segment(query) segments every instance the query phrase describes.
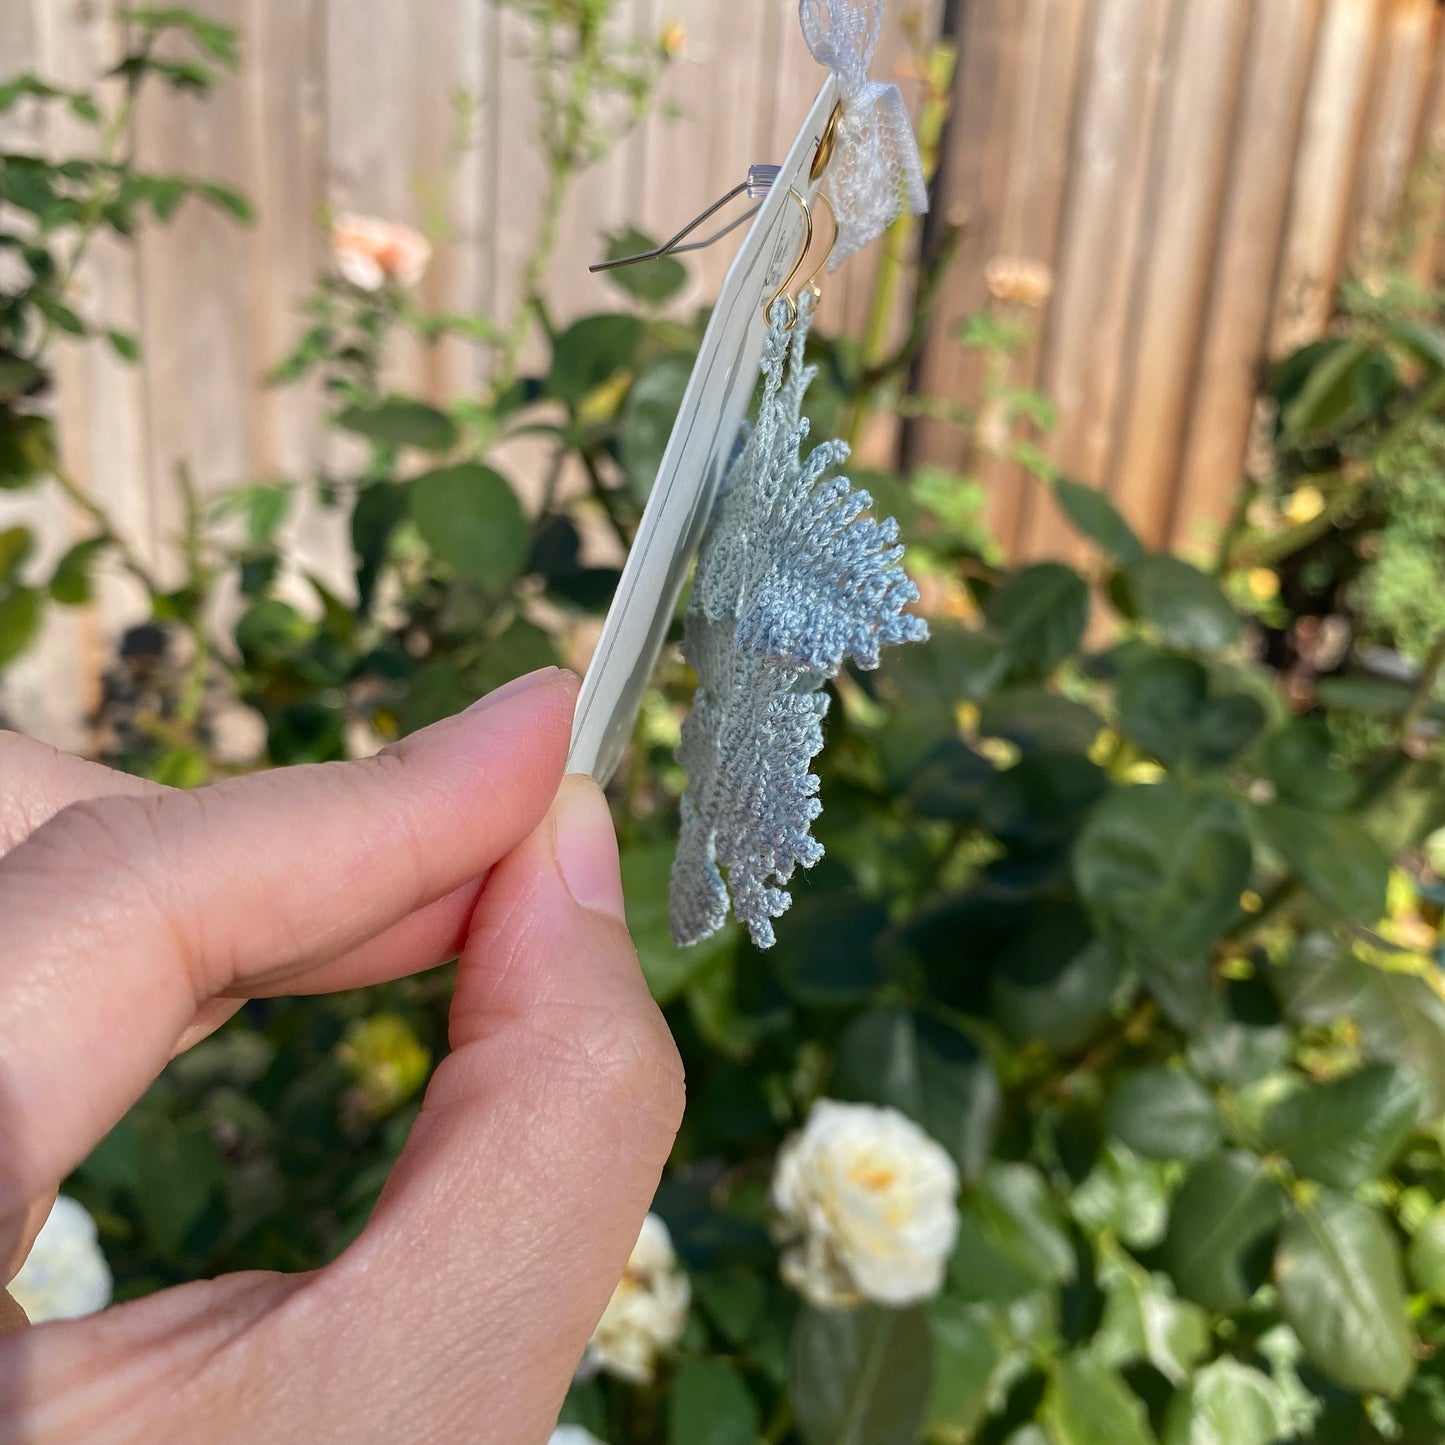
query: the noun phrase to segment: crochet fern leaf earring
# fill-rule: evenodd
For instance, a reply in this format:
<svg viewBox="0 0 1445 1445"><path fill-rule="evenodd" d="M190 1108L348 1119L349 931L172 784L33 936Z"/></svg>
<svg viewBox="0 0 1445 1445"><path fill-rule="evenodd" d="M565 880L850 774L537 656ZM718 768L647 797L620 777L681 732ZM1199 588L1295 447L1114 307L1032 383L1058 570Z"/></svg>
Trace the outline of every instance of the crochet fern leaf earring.
<svg viewBox="0 0 1445 1445"><path fill-rule="evenodd" d="M904 611L919 595L903 568L896 522L865 516L872 498L833 472L850 454L844 441L825 441L803 455L809 425L800 408L817 368L805 365L804 352L816 302L816 290L806 286L796 303L784 294L772 301L762 368L764 387L758 421L726 477L700 552L685 625L684 654L699 676L692 711L684 724L678 756L688 775L679 844L671 880L671 924L678 943L698 942L723 926L729 903L759 948L775 942L772 921L790 906L786 886L797 866L812 867L824 854L810 827L822 809L811 763L821 749L828 696L822 685L848 663L874 669L882 647L926 639L925 620Z"/></svg>

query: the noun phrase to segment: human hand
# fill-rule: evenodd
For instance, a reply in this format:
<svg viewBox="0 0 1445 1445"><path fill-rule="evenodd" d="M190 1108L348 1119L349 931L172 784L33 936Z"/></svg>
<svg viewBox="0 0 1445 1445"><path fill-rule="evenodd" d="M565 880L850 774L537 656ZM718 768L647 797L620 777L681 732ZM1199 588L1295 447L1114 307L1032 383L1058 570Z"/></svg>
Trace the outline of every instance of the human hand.
<svg viewBox="0 0 1445 1445"><path fill-rule="evenodd" d="M615 837L601 792L588 779L562 778L576 679L554 669L527 677L367 761L277 770L182 794L83 762L13 735L0 736L0 1260L13 1278L58 1186L176 1053L210 1032L248 997L359 987L461 956L450 1026L452 1051L437 1068L404 1151L362 1236L333 1264L307 1275L241 1274L180 1286L90 1317L0 1336L0 1442L468 1442L526 1445L546 1440L573 1370L629 1256L681 1116L683 1085L678 1055L641 976L624 923Z"/></svg>

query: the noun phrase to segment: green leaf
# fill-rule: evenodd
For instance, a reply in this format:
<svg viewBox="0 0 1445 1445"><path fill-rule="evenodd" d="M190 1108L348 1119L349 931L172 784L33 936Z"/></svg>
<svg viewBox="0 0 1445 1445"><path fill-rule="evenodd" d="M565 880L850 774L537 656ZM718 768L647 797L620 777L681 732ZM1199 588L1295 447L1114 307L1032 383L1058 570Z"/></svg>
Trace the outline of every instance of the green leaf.
<svg viewBox="0 0 1445 1445"><path fill-rule="evenodd" d="M959 1246L950 1262L950 1275L963 1289L967 1298L1010 1298L1042 1285L1057 1286L1073 1280L1078 1263L1059 1205L1039 1171L1028 1164L996 1162L989 1165L978 1185L965 1194Z"/></svg>
<svg viewBox="0 0 1445 1445"><path fill-rule="evenodd" d="M658 471L692 371L692 357L674 354L661 357L642 372L630 389L622 411L618 443L619 459L627 476L633 497L640 503L645 503Z"/></svg>
<svg viewBox="0 0 1445 1445"><path fill-rule="evenodd" d="M591 393L611 380L620 372L633 369L637 350L645 333L644 325L638 318L625 315L607 314L583 318L567 329L556 341L548 383L548 393L575 411Z"/></svg>
<svg viewBox="0 0 1445 1445"><path fill-rule="evenodd" d="M1169 1191L1163 1166L1137 1155L1118 1142L1106 1145L1089 1174L1071 1196L1070 1207L1076 1221L1093 1236L1111 1236L1136 1249L1148 1249L1158 1244L1165 1233L1169 1206Z"/></svg>
<svg viewBox="0 0 1445 1445"><path fill-rule="evenodd" d="M404 487L390 482L379 482L363 487L358 493L351 519L351 542L356 555L356 574L359 606L362 611L369 609L393 534L408 512L408 492Z"/></svg>
<svg viewBox="0 0 1445 1445"><path fill-rule="evenodd" d="M173 1259L181 1255L185 1238L222 1184L221 1164L203 1121L193 1119L180 1123L152 1114L137 1139L137 1191L140 1219L151 1247L164 1257Z"/></svg>
<svg viewBox="0 0 1445 1445"><path fill-rule="evenodd" d="M927 1412L928 1430L965 1438L987 1415L990 1382L1000 1357L991 1331L979 1316L978 1308L946 1295L932 1302L929 1311L936 1361L933 1389Z"/></svg>
<svg viewBox="0 0 1445 1445"><path fill-rule="evenodd" d="M1152 1068L1121 1075L1108 1102L1106 1119L1109 1130L1137 1153L1156 1159L1200 1160L1216 1152L1222 1142L1222 1123L1213 1096L1191 1075L1182 1069Z"/></svg>
<svg viewBox="0 0 1445 1445"><path fill-rule="evenodd" d="M231 26L208 18L191 9L183 7L135 7L121 9L118 13L121 18L129 20L150 34L155 35L169 29L178 29L186 33L194 43L213 58L228 66L233 66L239 61L238 32Z"/></svg>
<svg viewBox="0 0 1445 1445"><path fill-rule="evenodd" d="M845 1032L837 1048L831 1092L836 1098L888 1105L908 1115L953 1155L966 1182L978 1178L992 1151L1002 1104L1000 1085L991 1060L967 1036L929 1017L891 1009L862 1014Z"/></svg>
<svg viewBox="0 0 1445 1445"><path fill-rule="evenodd" d="M852 1311L802 1310L794 1329L790 1356L788 1393L805 1445L897 1445L915 1438L927 1409L934 1370L933 1347L926 1313L920 1308L892 1311L869 1307Z"/></svg>
<svg viewBox="0 0 1445 1445"><path fill-rule="evenodd" d="M1122 563L1130 563L1144 556L1142 545L1130 526L1100 489L1055 477L1051 484L1059 505L1078 531L1099 545L1101 549Z"/></svg>
<svg viewBox="0 0 1445 1445"><path fill-rule="evenodd" d="M1129 1389L1120 1375L1093 1354L1077 1351L1060 1361L1053 1375L1039 1415L1048 1431L1051 1445L1153 1445L1154 1439L1142 1403Z"/></svg>
<svg viewBox="0 0 1445 1445"><path fill-rule="evenodd" d="M138 338L130 333L112 329L107 331L106 335L114 351L125 360L133 362L138 361L140 357L140 344Z"/></svg>
<svg viewBox="0 0 1445 1445"><path fill-rule="evenodd" d="M1295 445L1316 443L1339 435L1362 422L1383 407L1399 384L1388 355L1353 337L1326 341L1311 351L1312 364L1296 393L1281 399L1280 430L1283 441Z"/></svg>
<svg viewBox="0 0 1445 1445"><path fill-rule="evenodd" d="M43 614L41 593L33 589L19 588L6 593L0 592L0 670L6 668L26 651L38 636Z"/></svg>
<svg viewBox="0 0 1445 1445"><path fill-rule="evenodd" d="M1245 1305L1268 1275L1273 1239L1284 1211L1284 1195L1256 1157L1242 1152L1231 1152L1208 1159L1194 1167L1175 1197L1163 1249L1164 1264L1181 1293L1215 1311L1230 1312Z"/></svg>
<svg viewBox="0 0 1445 1445"><path fill-rule="evenodd" d="M237 501L246 518L248 541L257 548L270 543L289 513L293 499L292 488L283 484L255 486L241 489L237 496Z"/></svg>
<svg viewBox="0 0 1445 1445"><path fill-rule="evenodd" d="M249 663L293 655L314 636L315 626L294 607L276 598L262 597L255 600L237 622L235 628L236 644Z"/></svg>
<svg viewBox="0 0 1445 1445"><path fill-rule="evenodd" d="M53 469L55 457L53 428L46 417L11 412L0 408L0 490L15 490L27 487L48 474Z"/></svg>
<svg viewBox="0 0 1445 1445"><path fill-rule="evenodd" d="M1422 1223L1408 1246L1406 1260L1410 1279L1416 1288L1429 1295L1435 1304L1445 1304L1445 1203L1439 1204Z"/></svg>
<svg viewBox="0 0 1445 1445"><path fill-rule="evenodd" d="M630 296L649 305L662 306L675 297L687 284L688 275L685 265L676 257L670 255L614 269L604 273L609 281ZM659 242L633 227L609 236L605 256L607 260L616 260L656 249Z"/></svg>
<svg viewBox="0 0 1445 1445"><path fill-rule="evenodd" d="M1324 1193L1294 1211L1281 1236L1275 1270L1282 1313L1295 1330L1310 1361L1345 1388L1399 1396L1414 1370L1413 1343L1396 1241L1386 1221L1374 1208L1339 1195Z"/></svg>
<svg viewBox="0 0 1445 1445"><path fill-rule="evenodd" d="M375 443L395 447L411 447L430 452L446 452L458 442L458 429L452 418L443 411L410 398L394 396L373 404L348 406L335 419L336 425Z"/></svg>
<svg viewBox="0 0 1445 1445"><path fill-rule="evenodd" d="M668 1399L669 1439L672 1445L754 1445L760 1424L758 1407L739 1371L728 1361L716 1358L691 1360L683 1364L672 1381Z"/></svg>
<svg viewBox="0 0 1445 1445"><path fill-rule="evenodd" d="M1349 807L1358 792L1357 782L1335 749L1330 731L1324 723L1314 718L1297 718L1268 738L1260 751L1259 766L1260 775L1273 785L1279 802L1317 811L1333 812Z"/></svg>
<svg viewBox="0 0 1445 1445"><path fill-rule="evenodd" d="M46 371L34 362L0 349L0 403L9 403L26 394L46 380Z"/></svg>
<svg viewBox="0 0 1445 1445"><path fill-rule="evenodd" d="M691 947L681 948L672 939L669 906L669 880L675 849L670 843L623 849L621 867L628 924L647 983L658 1005L666 1006L686 992L699 977L717 967L727 967L737 946L738 930L732 922L711 937Z"/></svg>
<svg viewBox="0 0 1445 1445"><path fill-rule="evenodd" d="M1010 688L988 697L980 709L979 730L982 735L1000 737L1018 744L1024 751L1087 752L1104 726L1103 720L1086 705L1038 687L1023 686Z"/></svg>
<svg viewBox="0 0 1445 1445"><path fill-rule="evenodd" d="M1087 815L1109 790L1108 776L1082 753L1044 749L1024 754L1014 766L1001 772L988 765L987 783L973 812L993 836L1012 850L1039 850L1071 842Z"/></svg>
<svg viewBox="0 0 1445 1445"><path fill-rule="evenodd" d="M1044 562L1018 570L990 595L984 609L987 620L1000 635L1014 671L1043 676L1078 649L1089 617L1088 587L1076 571L1060 563Z"/></svg>
<svg viewBox="0 0 1445 1445"><path fill-rule="evenodd" d="M42 293L35 293L33 298L36 306L57 328L71 335L82 336L87 335L87 328L84 322L74 310L54 297L47 296Z"/></svg>
<svg viewBox="0 0 1445 1445"><path fill-rule="evenodd" d="M1085 913L1070 903L1043 903L1019 932L1007 938L993 954L992 1013L1007 1035L1018 1045L1039 1044L1061 1052L1078 1046L1109 1016L1123 966L1116 952L1094 933Z"/></svg>
<svg viewBox="0 0 1445 1445"><path fill-rule="evenodd" d="M525 566L530 546L530 529L515 494L505 478L489 467L475 462L425 472L410 484L410 514L421 536L436 556L461 576L483 582L492 592L500 592Z"/></svg>
<svg viewBox="0 0 1445 1445"><path fill-rule="evenodd" d="M1182 560L1169 556L1147 555L1127 565L1117 579L1125 612L1151 625L1165 644L1191 651L1208 651L1228 647L1239 640L1238 617L1216 581Z"/></svg>
<svg viewBox="0 0 1445 1445"><path fill-rule="evenodd" d="M1368 1056L1401 1064L1419 1076L1426 1087L1426 1110L1430 1118L1445 1113L1445 1000L1420 976L1364 963L1324 933L1303 938L1289 964L1271 972L1291 1018L1303 1024L1328 1025L1347 1018L1358 1031Z"/></svg>
<svg viewBox="0 0 1445 1445"><path fill-rule="evenodd" d="M1266 721L1264 709L1256 699L1242 693L1211 697L1210 676L1197 661L1157 653L1128 668L1119 682L1116 698L1121 724L1130 738L1168 767L1207 770L1221 767L1242 752L1262 731Z"/></svg>
<svg viewBox="0 0 1445 1445"><path fill-rule="evenodd" d="M210 768L205 755L196 749L185 745L165 749L148 771L152 781L169 787L188 789L199 787L210 781Z"/></svg>
<svg viewBox="0 0 1445 1445"><path fill-rule="evenodd" d="M789 993L802 1002L822 1007L841 1007L868 1001L885 982L878 942L889 921L885 910L878 904L851 894L815 892L802 895L777 924L778 944L773 956L774 969Z"/></svg>
<svg viewBox="0 0 1445 1445"><path fill-rule="evenodd" d="M243 224L250 225L255 219L254 209L246 197L231 187L212 182L202 182L194 186L195 193Z"/></svg>
<svg viewBox="0 0 1445 1445"><path fill-rule="evenodd" d="M93 591L91 573L95 563L109 545L108 538L96 537L80 542L67 551L59 561L49 583L50 594L54 601L63 605L84 605L92 601Z"/></svg>
<svg viewBox="0 0 1445 1445"><path fill-rule="evenodd" d="M740 1269L726 1271L694 1272L691 1277L694 1295L707 1315L731 1345L739 1348L750 1340L761 1321L766 1304L766 1289L757 1272Z"/></svg>
<svg viewBox="0 0 1445 1445"><path fill-rule="evenodd" d="M1359 921L1372 921L1383 915L1391 861L1361 824L1354 817L1322 814L1276 802L1256 809L1254 814L1260 836L1304 882L1320 901L1342 916Z"/></svg>
<svg viewBox="0 0 1445 1445"><path fill-rule="evenodd" d="M27 527L15 526L0 531L0 583L17 581L21 569L33 554L35 541L34 535Z"/></svg>
<svg viewBox="0 0 1445 1445"><path fill-rule="evenodd" d="M1101 1265L1101 1280L1106 1296L1105 1314L1092 1346L1104 1362L1117 1368L1145 1360L1176 1385L1182 1383L1196 1364L1210 1351L1210 1326L1205 1312L1196 1305L1178 1299L1167 1277L1144 1270L1116 1246L1107 1253Z"/></svg>
<svg viewBox="0 0 1445 1445"><path fill-rule="evenodd" d="M1262 1372L1230 1358L1221 1358L1202 1367L1171 1400L1165 1418L1161 1445L1274 1445L1292 1435L1291 1424L1277 1385Z"/></svg>
<svg viewBox="0 0 1445 1445"><path fill-rule="evenodd" d="M1239 897L1249 881L1252 857L1248 834L1236 804L1226 796L1186 792L1171 780L1117 791L1095 810L1075 846L1074 869L1078 889L1104 932L1123 938L1148 955L1166 959L1198 957L1230 926L1237 914Z"/></svg>
<svg viewBox="0 0 1445 1445"><path fill-rule="evenodd" d="M1419 1078L1386 1062L1367 1066L1351 1076L1328 1083L1306 1083L1273 1107L1265 1120L1264 1138L1267 1149L1282 1153L1300 1174L1346 1192L1387 1170L1404 1147L1418 1119L1424 1090Z"/></svg>

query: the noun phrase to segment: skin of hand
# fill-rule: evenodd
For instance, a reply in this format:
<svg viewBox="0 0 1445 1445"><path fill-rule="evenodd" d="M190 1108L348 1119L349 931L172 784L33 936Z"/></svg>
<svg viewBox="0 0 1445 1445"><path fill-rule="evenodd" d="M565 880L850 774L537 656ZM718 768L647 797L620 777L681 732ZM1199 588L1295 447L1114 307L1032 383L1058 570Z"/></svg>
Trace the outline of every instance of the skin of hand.
<svg viewBox="0 0 1445 1445"><path fill-rule="evenodd" d="M684 1085L677 1051L643 980L624 921L616 839L602 792L587 778L562 777L577 679L551 668L521 679L369 760L275 770L178 793L66 756L20 736L0 735L0 1262L14 1278L58 1186L176 1053L203 1037L250 997L343 989L404 975L460 954L447 1054L436 1070L405 1148L362 1235L330 1266L299 1276L250 1272L187 1284L81 1319L0 1333L0 1443L455 1442L531 1445L546 1441L578 1359L625 1266L681 1118ZM22 1322L4 1292L0 1328Z"/></svg>

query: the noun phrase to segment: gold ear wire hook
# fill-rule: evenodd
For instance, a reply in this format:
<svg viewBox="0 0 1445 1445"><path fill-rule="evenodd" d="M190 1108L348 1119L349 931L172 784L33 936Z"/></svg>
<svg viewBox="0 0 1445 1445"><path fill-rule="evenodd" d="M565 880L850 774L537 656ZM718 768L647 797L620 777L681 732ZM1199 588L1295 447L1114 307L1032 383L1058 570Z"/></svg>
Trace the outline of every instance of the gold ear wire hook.
<svg viewBox="0 0 1445 1445"><path fill-rule="evenodd" d="M781 300L787 307L786 329L791 330L797 321L798 297L806 290L811 290L815 298L821 297L821 289L816 283L816 279L828 261L837 242L839 227L835 209L830 199L821 191L814 196L826 206L833 224L833 231L828 245L801 283L794 288L794 284L802 271L812 247L815 234L815 225L811 208L795 188L788 193L802 211L805 221L803 243L796 261L782 285L765 304L765 315L770 322L773 306Z"/></svg>
<svg viewBox="0 0 1445 1445"><path fill-rule="evenodd" d="M787 306L785 329L792 329L797 320L798 298L802 291L810 289L816 298L822 294L815 280L830 257L838 239L839 228L836 210L827 195L817 190L814 195L827 206L833 225L833 233L827 248L795 292L792 288L806 261L814 239L814 221L810 205L796 189L790 189L790 196L801 209L805 221L803 244L794 265L782 285L765 303L764 313L770 322L772 308L781 299ZM825 172L835 149L838 127L842 114L842 101L837 101L834 106L825 125L809 170L809 185L815 185Z"/></svg>
<svg viewBox="0 0 1445 1445"><path fill-rule="evenodd" d="M836 144L837 130L842 114L842 100L836 102L828 118L810 169L809 176L810 183L816 183L824 173L830 161Z"/></svg>
<svg viewBox="0 0 1445 1445"><path fill-rule="evenodd" d="M795 188L789 188L789 195L801 212L804 224L803 241L796 260L779 288L764 304L764 315L771 325L772 308L781 300L787 306L787 318L784 329L792 329L797 320L797 302L795 296L790 294L793 284L803 267L812 244L814 229L812 213L808 203Z"/></svg>
<svg viewBox="0 0 1445 1445"><path fill-rule="evenodd" d="M828 245L799 288L800 292L805 289L811 289L816 297L822 296L816 279L827 264L837 243L840 229L836 211L831 200L826 193L820 191L815 194L815 200L821 200L828 210L832 226L832 232Z"/></svg>

